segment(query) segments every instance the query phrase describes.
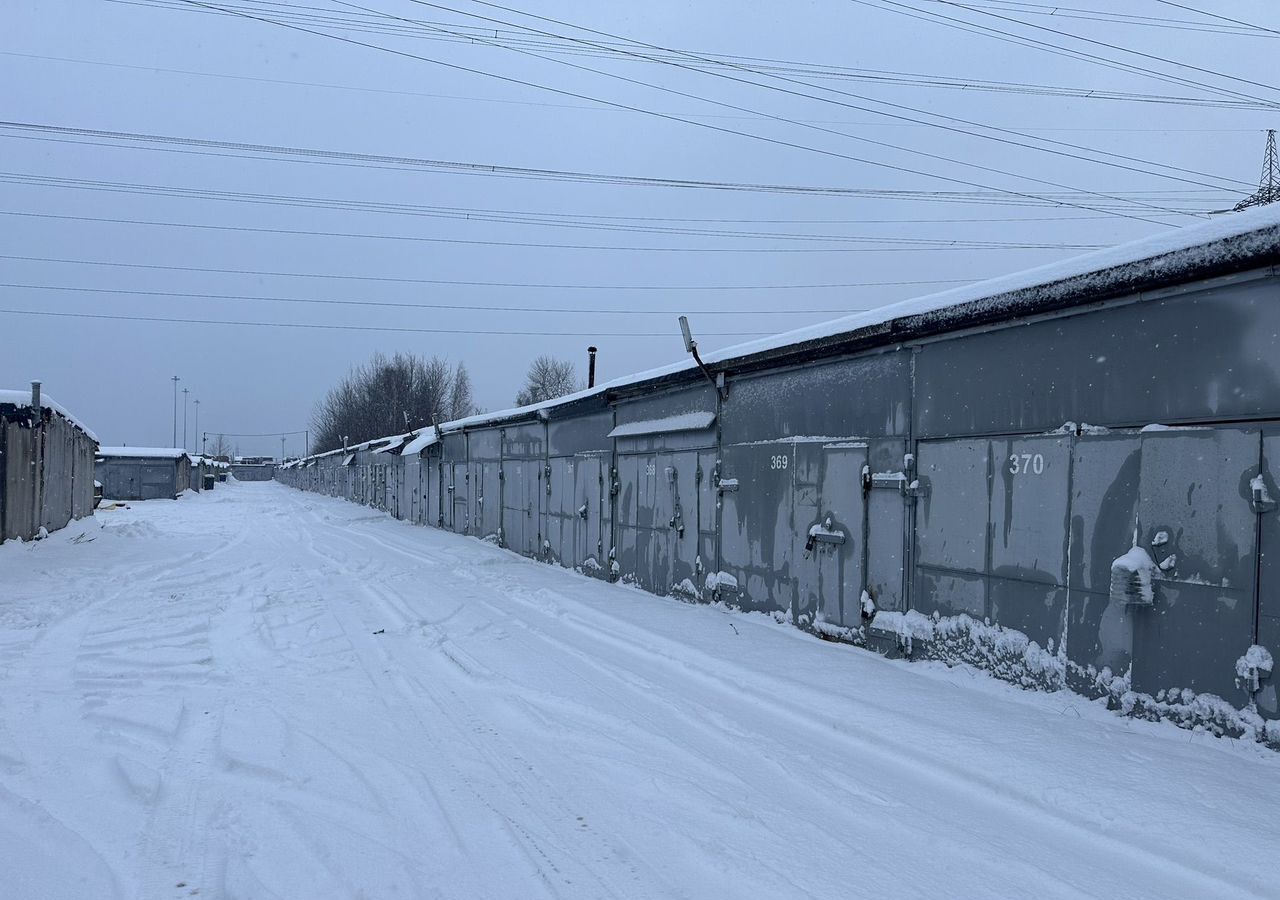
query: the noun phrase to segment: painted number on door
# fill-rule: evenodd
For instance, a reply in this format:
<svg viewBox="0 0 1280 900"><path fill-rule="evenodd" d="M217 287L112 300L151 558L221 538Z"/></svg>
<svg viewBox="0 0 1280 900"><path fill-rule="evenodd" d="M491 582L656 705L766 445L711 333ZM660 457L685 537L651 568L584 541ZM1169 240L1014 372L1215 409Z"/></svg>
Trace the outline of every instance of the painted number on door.
<svg viewBox="0 0 1280 900"><path fill-rule="evenodd" d="M785 455L774 455L770 457L770 468L773 470L787 469L789 464L789 456Z"/></svg>
<svg viewBox="0 0 1280 900"><path fill-rule="evenodd" d="M645 476L652 476L656 474L656 463L648 463L645 467Z"/></svg>
<svg viewBox="0 0 1280 900"><path fill-rule="evenodd" d="M1039 475L1043 474L1045 467L1045 461L1043 455L1039 453L1025 453L1021 454L1012 454L1009 458L1009 470L1011 474L1030 474Z"/></svg>

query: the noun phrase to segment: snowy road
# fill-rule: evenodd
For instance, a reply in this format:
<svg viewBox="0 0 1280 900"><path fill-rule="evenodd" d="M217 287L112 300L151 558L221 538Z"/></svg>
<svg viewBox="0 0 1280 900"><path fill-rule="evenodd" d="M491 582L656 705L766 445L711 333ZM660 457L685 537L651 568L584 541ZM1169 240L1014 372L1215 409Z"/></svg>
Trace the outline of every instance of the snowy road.
<svg viewBox="0 0 1280 900"><path fill-rule="evenodd" d="M39 544L0 548L0 898L360 898L1275 897L1280 756L1258 748L1116 717L1075 696L1023 693L963 669L905 664L811 638L764 618L657 598L527 561L471 539L406 525L367 509L266 484L234 484L205 495L102 513Z"/></svg>

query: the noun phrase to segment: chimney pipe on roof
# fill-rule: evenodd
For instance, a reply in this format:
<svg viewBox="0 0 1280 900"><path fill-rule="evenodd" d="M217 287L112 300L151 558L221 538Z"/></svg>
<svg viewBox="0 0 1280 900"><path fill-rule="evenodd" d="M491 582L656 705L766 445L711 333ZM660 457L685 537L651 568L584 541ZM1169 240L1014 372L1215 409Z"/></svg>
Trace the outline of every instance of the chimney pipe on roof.
<svg viewBox="0 0 1280 900"><path fill-rule="evenodd" d="M594 346L588 346L589 359L588 374L588 388L593 388L595 384L596 360L597 348Z"/></svg>
<svg viewBox="0 0 1280 900"><path fill-rule="evenodd" d="M31 381L32 401L32 406L37 412L42 409L41 396L41 381Z"/></svg>

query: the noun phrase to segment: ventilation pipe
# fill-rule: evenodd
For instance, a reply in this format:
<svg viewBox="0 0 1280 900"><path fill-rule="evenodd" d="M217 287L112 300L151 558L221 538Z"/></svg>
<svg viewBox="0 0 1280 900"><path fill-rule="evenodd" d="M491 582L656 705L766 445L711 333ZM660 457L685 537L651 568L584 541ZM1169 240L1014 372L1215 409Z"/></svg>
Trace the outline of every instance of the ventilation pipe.
<svg viewBox="0 0 1280 900"><path fill-rule="evenodd" d="M31 381L31 394L32 398L31 405L38 412L42 409L41 396L41 381Z"/></svg>
<svg viewBox="0 0 1280 900"><path fill-rule="evenodd" d="M597 347L589 345L588 350L589 359L588 368L588 389L595 387L596 362Z"/></svg>

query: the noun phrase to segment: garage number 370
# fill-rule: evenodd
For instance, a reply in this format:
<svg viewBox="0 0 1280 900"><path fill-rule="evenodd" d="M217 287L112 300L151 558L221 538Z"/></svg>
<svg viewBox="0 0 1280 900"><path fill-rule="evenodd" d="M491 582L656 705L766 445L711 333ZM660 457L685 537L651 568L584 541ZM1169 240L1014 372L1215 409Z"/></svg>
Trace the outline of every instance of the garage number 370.
<svg viewBox="0 0 1280 900"><path fill-rule="evenodd" d="M1045 467L1044 455L1038 453L1010 454L1009 461L1009 472L1014 475L1023 474L1030 474L1039 475L1043 474Z"/></svg>

